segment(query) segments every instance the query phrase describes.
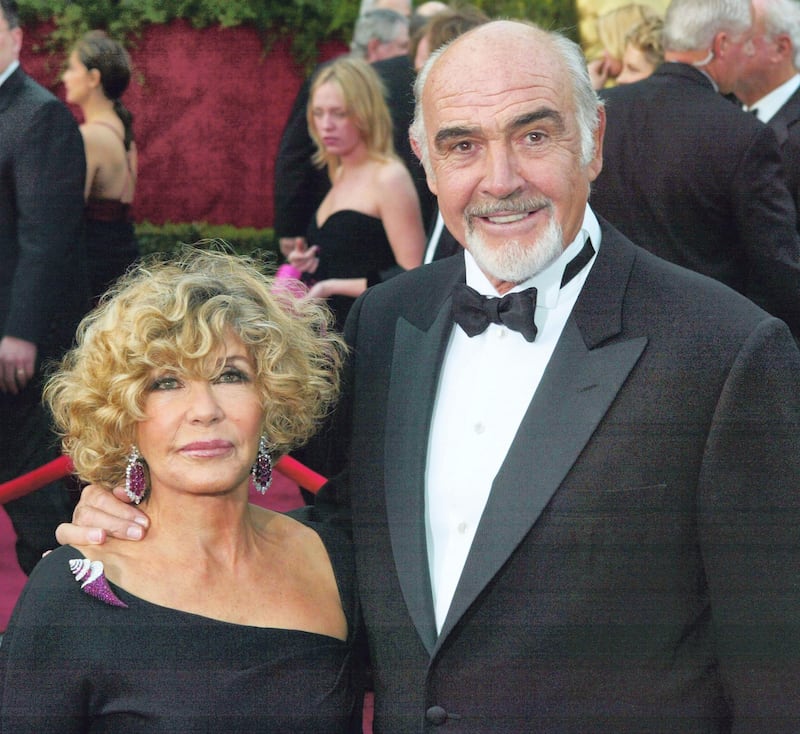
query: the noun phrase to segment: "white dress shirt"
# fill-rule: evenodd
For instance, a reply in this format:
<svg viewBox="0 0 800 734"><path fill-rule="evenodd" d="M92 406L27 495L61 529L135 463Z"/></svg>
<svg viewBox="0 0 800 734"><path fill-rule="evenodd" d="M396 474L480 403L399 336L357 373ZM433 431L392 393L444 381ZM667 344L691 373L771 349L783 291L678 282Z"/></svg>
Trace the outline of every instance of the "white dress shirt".
<svg viewBox="0 0 800 734"><path fill-rule="evenodd" d="M796 74L786 82L773 90L762 98L749 107L743 108L747 111L755 110L757 118L766 124L772 118L796 91L800 86L800 74Z"/></svg>
<svg viewBox="0 0 800 734"><path fill-rule="evenodd" d="M0 75L0 87L19 66L19 60L13 60Z"/></svg>
<svg viewBox="0 0 800 734"><path fill-rule="evenodd" d="M594 259L562 289L560 285L565 266L581 251L588 235L597 251L600 245L600 226L587 204L582 228L578 236L551 265L537 275L512 289L516 291L534 286L538 289L535 316L538 332L535 342L527 342L522 335L500 324L490 324L486 331L470 339L459 326L454 327L445 355L434 406L428 449L425 493L427 549L437 628L442 628L495 477L506 456L528 406L531 401L593 263ZM482 294L497 297L497 293L469 253L465 251L467 284Z"/></svg>

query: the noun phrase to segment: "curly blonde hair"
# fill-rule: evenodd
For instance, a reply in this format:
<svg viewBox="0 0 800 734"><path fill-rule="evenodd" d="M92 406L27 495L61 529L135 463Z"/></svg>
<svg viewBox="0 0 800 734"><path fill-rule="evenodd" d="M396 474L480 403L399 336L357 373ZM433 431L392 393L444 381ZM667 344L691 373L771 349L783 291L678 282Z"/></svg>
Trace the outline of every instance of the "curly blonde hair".
<svg viewBox="0 0 800 734"><path fill-rule="evenodd" d="M113 486L124 480L126 458L134 439L136 424L145 418L143 407L153 370L169 367L195 378L214 378L221 367L214 358L227 334L234 333L247 346L256 368L256 385L265 415L262 431L268 438L271 452L277 456L307 441L333 406L339 394L339 379L346 348L340 336L333 331L331 312L319 301L295 298L288 292L273 289L273 282L254 259L189 246L175 259L149 258L122 277L78 327L76 347L67 353L45 387L44 398L51 410L66 453L70 456L79 475L85 481Z"/></svg>

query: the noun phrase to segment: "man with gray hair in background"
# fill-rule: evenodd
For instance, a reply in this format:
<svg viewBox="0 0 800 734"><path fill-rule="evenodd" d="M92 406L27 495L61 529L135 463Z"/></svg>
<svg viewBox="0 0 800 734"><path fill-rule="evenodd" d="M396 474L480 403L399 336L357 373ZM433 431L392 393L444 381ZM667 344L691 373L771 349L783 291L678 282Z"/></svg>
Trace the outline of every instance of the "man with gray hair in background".
<svg viewBox="0 0 800 734"><path fill-rule="evenodd" d="M789 325L796 337L800 336L800 246L795 205L785 183L777 141L773 131L723 97L733 91L755 51L751 0L673 0L667 11L663 32L665 61L652 76L639 82L603 91L608 119L604 148L604 167L593 187L591 202L598 212L639 245L668 260L715 278L740 292Z"/></svg>
<svg viewBox="0 0 800 734"><path fill-rule="evenodd" d="M742 73L734 86L734 93L746 109L773 129L780 145L787 184L796 204L800 206L800 123L800 23L800 2L796 0L753 0L755 19L752 41L754 52L745 59Z"/></svg>

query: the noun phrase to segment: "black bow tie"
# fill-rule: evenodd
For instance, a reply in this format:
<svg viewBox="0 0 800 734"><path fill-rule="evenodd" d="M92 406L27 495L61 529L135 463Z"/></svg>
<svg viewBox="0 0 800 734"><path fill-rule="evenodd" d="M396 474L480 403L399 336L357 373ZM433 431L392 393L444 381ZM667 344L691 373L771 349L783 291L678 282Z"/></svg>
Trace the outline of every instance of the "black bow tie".
<svg viewBox="0 0 800 734"><path fill-rule="evenodd" d="M520 332L528 342L533 342L538 334L534 319L537 294L537 289L533 287L517 292L507 294L501 298L484 296L465 284L457 284L454 288L452 296L452 309L453 319L464 331L470 337L483 333L491 323L502 324L508 328ZM595 252L591 241L587 238L583 248L567 265L564 271L561 284L562 288L579 273L591 259Z"/></svg>
<svg viewBox="0 0 800 734"><path fill-rule="evenodd" d="M520 332L528 342L534 342L537 332L534 317L537 293L537 289L532 287L520 292L509 293L501 298L484 296L465 284L459 284L454 287L452 298L452 311L454 320L470 338L481 333L492 323L503 324L513 330Z"/></svg>

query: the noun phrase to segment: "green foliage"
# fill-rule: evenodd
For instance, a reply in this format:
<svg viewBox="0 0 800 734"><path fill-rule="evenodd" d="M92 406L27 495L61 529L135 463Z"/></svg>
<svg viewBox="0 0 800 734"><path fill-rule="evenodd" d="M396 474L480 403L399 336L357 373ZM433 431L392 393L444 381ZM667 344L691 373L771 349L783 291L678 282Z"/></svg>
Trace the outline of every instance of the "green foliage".
<svg viewBox="0 0 800 734"><path fill-rule="evenodd" d="M279 261L278 249L272 229L238 228L228 225L211 225L199 222L185 223L167 223L159 226L148 222L140 222L135 227L140 250L143 255L154 253L173 253L178 251L182 245L201 243L207 241L222 240L229 244L232 250L238 254L257 255L277 265Z"/></svg>
<svg viewBox="0 0 800 734"><path fill-rule="evenodd" d="M20 13L24 24L54 21L56 26L51 38L54 49L62 51L68 48L87 30L101 28L120 40L139 33L146 24L164 24L179 18L189 20L197 29L219 23L222 27L233 27L245 24L255 27L262 35L266 49L278 38L290 38L293 55L298 62L308 68L316 62L321 41L349 42L361 0L80 0L19 0ZM482 9L492 17L523 18L534 21L545 27L563 30L577 41L577 17L574 0L473 0L472 4Z"/></svg>

